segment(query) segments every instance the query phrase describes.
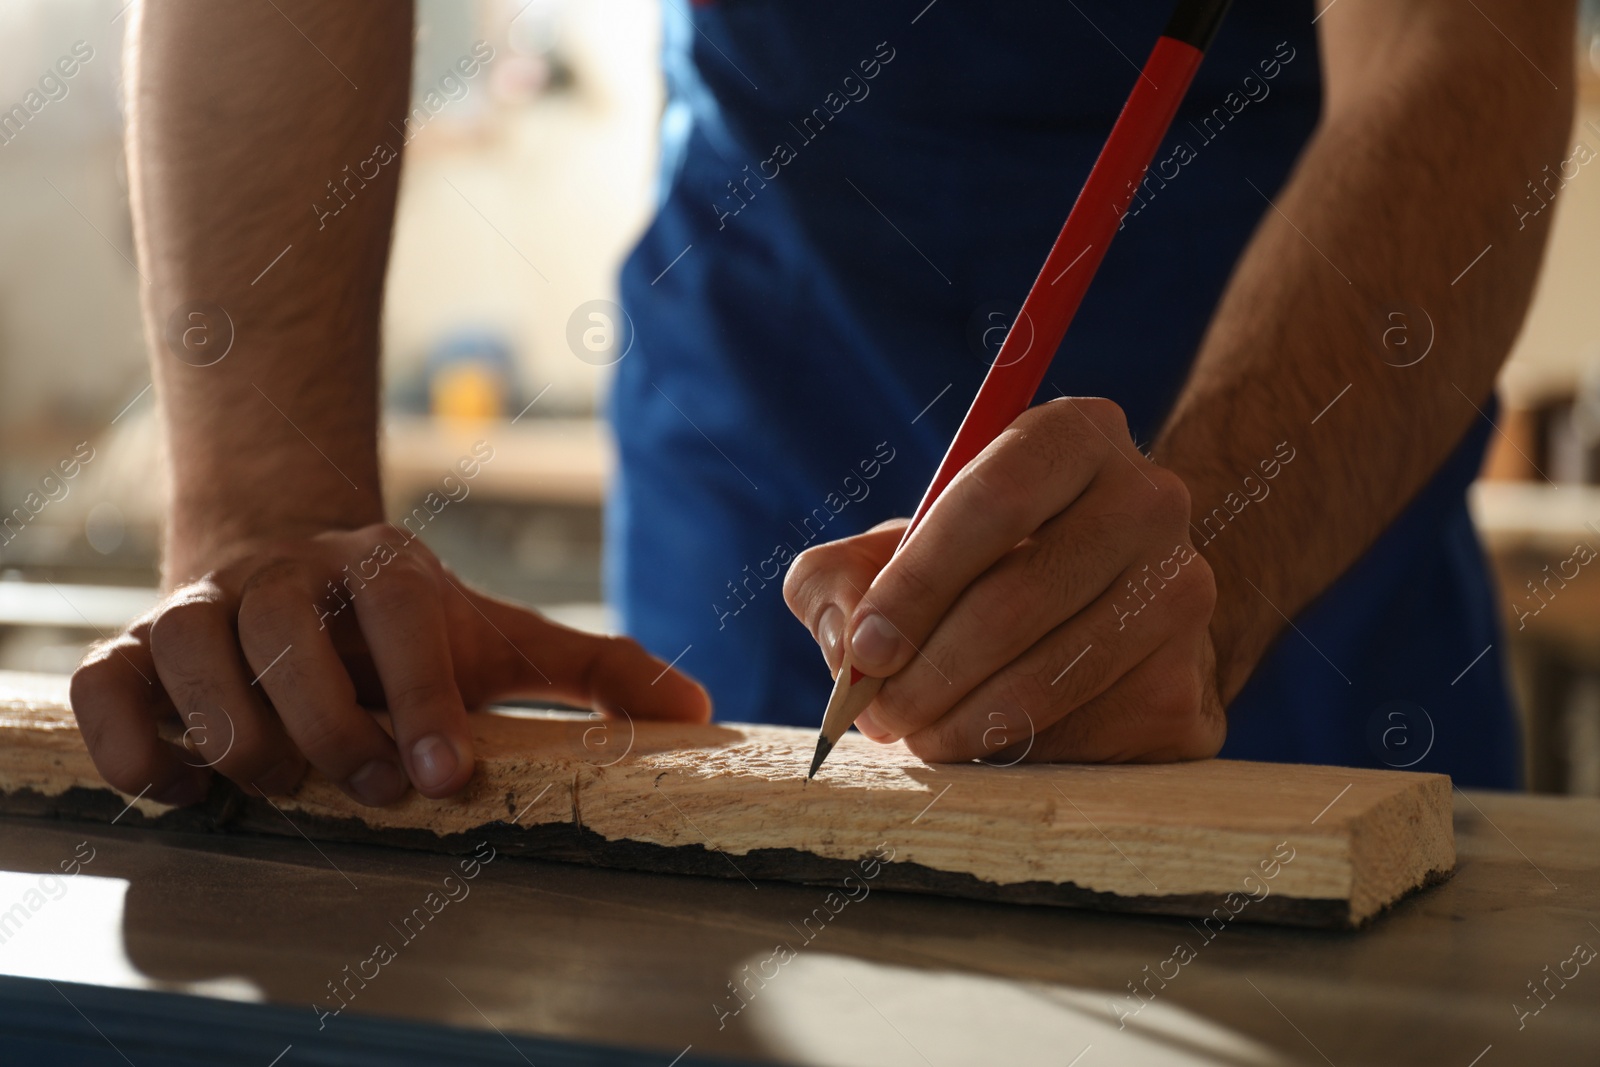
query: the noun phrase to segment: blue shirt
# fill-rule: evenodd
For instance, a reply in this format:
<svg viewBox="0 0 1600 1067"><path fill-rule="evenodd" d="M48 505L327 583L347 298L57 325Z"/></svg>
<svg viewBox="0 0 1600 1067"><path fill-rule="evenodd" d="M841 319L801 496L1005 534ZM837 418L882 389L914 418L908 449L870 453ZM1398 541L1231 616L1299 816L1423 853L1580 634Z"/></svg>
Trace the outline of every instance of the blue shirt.
<svg viewBox="0 0 1600 1067"><path fill-rule="evenodd" d="M709 686L720 719L816 725L832 682L815 642L781 598L783 571L800 550L911 512L937 465L1163 24L1169 2L822 3L731 0L702 6L664 6L667 93L659 212L623 268L621 287L634 341L618 368L609 408L623 461L608 504L607 587L627 630ZM1226 757L1446 771L1462 785L1513 787L1519 778L1518 738L1500 662L1496 609L1463 496L1480 463L1489 426L1479 422L1377 544L1287 627L1230 709ZM1124 408L1137 441L1151 441L1170 410L1235 261L1315 125L1322 97L1311 6L1240 0L1229 15L1040 392L1108 396Z"/></svg>

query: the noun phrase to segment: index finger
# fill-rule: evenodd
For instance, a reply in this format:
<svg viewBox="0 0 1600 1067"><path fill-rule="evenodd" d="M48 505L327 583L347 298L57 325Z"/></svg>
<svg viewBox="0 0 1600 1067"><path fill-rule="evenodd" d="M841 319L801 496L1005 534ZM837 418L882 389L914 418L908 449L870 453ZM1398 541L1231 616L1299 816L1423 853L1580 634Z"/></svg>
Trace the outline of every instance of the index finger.
<svg viewBox="0 0 1600 1067"><path fill-rule="evenodd" d="M810 548L795 559L784 579L783 594L792 613L807 627L819 644L831 673L837 673L842 659L845 623L867 590L893 554L908 519L894 519L859 534Z"/></svg>
<svg viewBox="0 0 1600 1067"><path fill-rule="evenodd" d="M853 665L867 674L886 678L902 669L970 583L1084 492L1104 463L1116 432L1128 436L1118 408L1109 401L1086 400L1067 410L1050 404L1026 411L955 477L902 547L865 592L849 623L847 643Z"/></svg>
<svg viewBox="0 0 1600 1067"><path fill-rule="evenodd" d="M453 795L466 784L473 770L473 744L466 711L455 677L444 610L439 600L439 586L412 554L391 551L383 573L354 598L357 620L380 678L394 730L395 740L413 785L424 795L437 798Z"/></svg>

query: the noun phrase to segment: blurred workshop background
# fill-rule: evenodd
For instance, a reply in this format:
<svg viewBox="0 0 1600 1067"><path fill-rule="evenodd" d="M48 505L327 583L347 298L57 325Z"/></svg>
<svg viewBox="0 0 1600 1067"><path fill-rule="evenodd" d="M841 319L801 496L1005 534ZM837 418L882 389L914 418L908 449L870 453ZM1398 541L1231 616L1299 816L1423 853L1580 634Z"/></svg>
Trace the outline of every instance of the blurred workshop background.
<svg viewBox="0 0 1600 1067"><path fill-rule="evenodd" d="M390 512L405 514L474 439L492 438L497 454L465 500L429 525L424 539L464 576L579 625L605 627L599 584L600 505L612 455L596 412L609 371L585 351L584 331L615 329L591 303L615 298L615 270L650 214L662 97L658 53L661 10L655 0L419 0L414 86L419 103L479 40L494 47L494 59L459 92L453 90L408 146L385 321L386 475ZM33 493L44 505L0 529L0 669L70 672L95 634L108 634L153 602L163 494L159 442L143 347L121 140L120 62L125 0L0 0L0 113L36 90L43 105L0 127L0 520ZM1573 566L1580 546L1600 547L1600 176L1562 168L1553 239L1532 312L1503 378L1495 444L1472 504L1501 584L1507 644L1491 651L1512 663L1528 733L1529 787L1600 796L1600 569L1583 566L1572 580L1548 580ZM1580 105L1572 141L1600 151L1600 0L1586 0L1577 69ZM40 478L67 460L93 456L47 494ZM58 58L71 55L72 77L53 76Z"/></svg>
<svg viewBox="0 0 1600 1067"><path fill-rule="evenodd" d="M600 504L611 455L595 411L610 371L584 348L583 331L614 326L588 314L591 301L615 299L615 273L650 214L662 97L659 61L660 17L655 0L420 0L413 90L417 105L434 92L432 114L408 142L385 320L386 481L392 513L406 514L476 439L492 439L496 457L471 484L471 494L428 525L425 540L463 575L578 624L603 628L599 583ZM0 0L0 112L24 98L63 55L91 53L25 124L0 125L0 513L39 489L40 478L86 441L94 456L25 526L0 527L0 668L69 672L96 631L108 633L153 601L162 505L159 440L142 337L122 147L121 50L126 0ZM482 41L494 56L469 80L452 72ZM579 326L578 358L567 336L575 315Z"/></svg>

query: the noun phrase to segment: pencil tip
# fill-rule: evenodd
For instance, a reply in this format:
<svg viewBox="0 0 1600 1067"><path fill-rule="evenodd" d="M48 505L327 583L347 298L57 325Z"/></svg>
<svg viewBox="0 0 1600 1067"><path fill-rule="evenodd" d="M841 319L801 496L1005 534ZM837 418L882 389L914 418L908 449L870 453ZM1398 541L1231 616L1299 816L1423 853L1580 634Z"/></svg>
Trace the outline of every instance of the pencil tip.
<svg viewBox="0 0 1600 1067"><path fill-rule="evenodd" d="M814 757L807 776L807 780L814 778L833 747L833 743L824 735L819 735Z"/></svg>

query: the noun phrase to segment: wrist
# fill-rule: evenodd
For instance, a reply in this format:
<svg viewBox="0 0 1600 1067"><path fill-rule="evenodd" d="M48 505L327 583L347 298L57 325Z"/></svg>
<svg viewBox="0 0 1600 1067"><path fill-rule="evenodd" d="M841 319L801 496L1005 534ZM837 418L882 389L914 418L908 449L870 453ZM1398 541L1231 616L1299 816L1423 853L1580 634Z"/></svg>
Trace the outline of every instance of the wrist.
<svg viewBox="0 0 1600 1067"><path fill-rule="evenodd" d="M1208 630L1214 657L1212 668L1217 692L1225 708L1244 686L1285 621L1267 598L1281 599L1271 586L1270 575L1258 572L1254 583L1242 577L1238 557L1229 551L1242 549L1238 536L1224 537L1227 528L1201 502L1227 500L1233 483L1213 477L1206 464L1194 462L1192 453L1178 454L1171 448L1170 433L1165 433L1152 449L1157 462L1179 475L1189 489L1191 501L1190 537L1194 548L1210 566L1216 591L1216 600ZM1238 512L1225 502L1222 511L1229 518Z"/></svg>
<svg viewBox="0 0 1600 1067"><path fill-rule="evenodd" d="M162 588L168 591L224 566L238 558L274 541L307 539L328 531L354 529L382 521L384 517L376 470L367 471L356 489L340 480L337 488L320 479L303 479L297 487L258 480L237 481L233 493L175 491L167 522L162 567Z"/></svg>
<svg viewBox="0 0 1600 1067"><path fill-rule="evenodd" d="M1225 707L1243 689L1265 653L1284 625L1284 619L1266 598L1273 593L1223 575L1223 569L1238 573L1232 564L1203 551L1212 567L1217 586L1217 601L1209 630L1215 657L1215 679L1218 693Z"/></svg>

